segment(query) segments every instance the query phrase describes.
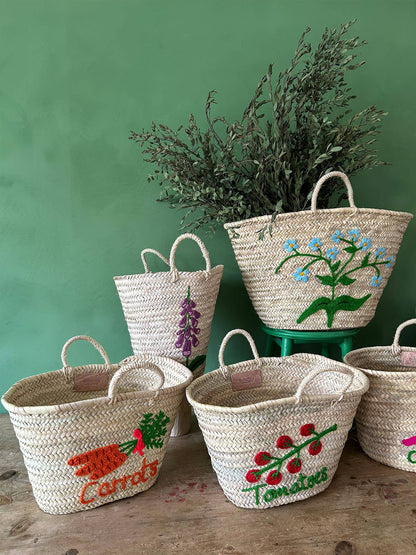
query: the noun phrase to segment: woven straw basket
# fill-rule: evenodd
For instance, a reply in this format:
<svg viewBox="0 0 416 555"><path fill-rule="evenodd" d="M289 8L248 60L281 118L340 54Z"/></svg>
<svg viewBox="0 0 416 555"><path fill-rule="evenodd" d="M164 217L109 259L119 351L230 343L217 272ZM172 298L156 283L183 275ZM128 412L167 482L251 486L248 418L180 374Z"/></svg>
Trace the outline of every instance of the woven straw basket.
<svg viewBox="0 0 416 555"><path fill-rule="evenodd" d="M201 375L204 371L212 320L223 270L223 265L212 268L208 251L201 239L192 234L187 233L178 237L172 245L169 261L160 253L152 249L143 249L141 256L145 270L144 274L120 276L114 277L131 340L133 353L151 353L172 358L187 366L193 373L194 377ZM206 264L205 270L189 272L178 271L175 260L177 248L184 239L190 239L196 242L200 248ZM191 414L189 405L185 399L178 416L178 420L173 431L173 435L181 435L189 431ZM145 256L149 253L153 253L170 266L170 271L154 273L150 272Z"/></svg>
<svg viewBox="0 0 416 555"><path fill-rule="evenodd" d="M227 498L238 507L263 509L306 499L326 489L332 480L358 404L362 395L368 389L368 380L360 371L318 355L302 354L281 358L259 358L253 339L245 330L234 330L227 334L222 343L219 355L220 368L197 379L187 388L186 394L195 411L219 482ZM227 342L235 334L244 334L251 346L255 360L225 366L223 356Z"/></svg>
<svg viewBox="0 0 416 555"><path fill-rule="evenodd" d="M345 361L350 365L359 368L368 376L370 383L370 388L364 396L358 409L356 418L358 438L361 446L368 456L381 463L397 468L408 471L416 472L416 348L399 346L399 340L401 332L405 327L416 323L416 319L411 319L398 326L392 346L364 348L352 351L345 356Z"/></svg>
<svg viewBox="0 0 416 555"><path fill-rule="evenodd" d="M3 404L9 412L20 446L36 500L40 508L47 513L64 514L94 508L109 502L134 495L151 487L156 480L163 460L172 426L186 386L192 381L191 373L180 363L158 356L138 356L127 359L118 365L111 364L102 346L87 336L77 336L67 341L62 350L63 369L23 379L12 386L2 399ZM105 364L69 368L66 357L68 346L77 339L85 339L95 346L104 358Z"/></svg>
<svg viewBox="0 0 416 555"><path fill-rule="evenodd" d="M405 231L413 215L406 213L375 209L358 209L354 204L352 188L347 176L340 172L331 172L322 177L317 183L311 200L311 210L278 215L273 222L270 215L224 225L228 232L245 285L256 312L265 325L272 328L308 330L343 329L363 327L373 318L379 300L390 275ZM348 190L350 208L317 209L317 198L322 185L330 178L336 176L342 178ZM260 231L266 227L264 237L260 239Z"/></svg>

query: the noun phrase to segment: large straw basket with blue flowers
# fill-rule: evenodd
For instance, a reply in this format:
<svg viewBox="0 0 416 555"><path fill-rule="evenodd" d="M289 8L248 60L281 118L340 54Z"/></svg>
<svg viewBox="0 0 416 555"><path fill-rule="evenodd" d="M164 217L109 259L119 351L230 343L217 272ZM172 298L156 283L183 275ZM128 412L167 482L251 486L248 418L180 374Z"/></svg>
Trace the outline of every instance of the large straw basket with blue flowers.
<svg viewBox="0 0 416 555"><path fill-rule="evenodd" d="M272 216L264 216L224 225L228 232L245 285L256 312L265 325L273 328L307 330L342 329L363 327L373 318L379 299L392 271L403 236L413 214L377 209L357 208L354 203L352 186L347 176L341 172L335 171L323 176L316 184L311 201L311 210L278 215L273 221ZM348 192L349 207L332 209L317 209L318 194L323 184L332 177L340 177L346 185Z"/></svg>

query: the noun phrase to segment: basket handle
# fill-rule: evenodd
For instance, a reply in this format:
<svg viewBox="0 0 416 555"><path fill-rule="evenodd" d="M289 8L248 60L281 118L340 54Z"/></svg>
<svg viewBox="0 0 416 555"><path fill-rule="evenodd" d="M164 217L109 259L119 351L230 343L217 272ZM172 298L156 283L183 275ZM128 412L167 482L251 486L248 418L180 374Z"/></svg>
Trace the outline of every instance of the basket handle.
<svg viewBox="0 0 416 555"><path fill-rule="evenodd" d="M313 370L306 376L303 379L299 385L295 395L296 404L298 404L300 401L305 388L315 377L322 373L329 372L338 372L346 375L350 377L350 379L347 384L342 390L339 397L336 402L341 401L344 395L349 388L353 382L354 378L354 371L347 367L344 368L340 367L334 368L328 367L326 368L318 368Z"/></svg>
<svg viewBox="0 0 416 555"><path fill-rule="evenodd" d="M352 185L347 175L342 172L338 171L334 171L326 174L319 179L315 186L312 197L311 202L311 211L316 213L317 207L317 201L318 195L322 186L326 181L332 177L340 177L343 181L346 186L348 193L348 200L351 208L357 209L357 208L354 202Z"/></svg>
<svg viewBox="0 0 416 555"><path fill-rule="evenodd" d="M165 377L163 373L159 367L155 364L150 362L140 361L131 361L127 363L122 362L119 370L115 373L110 382L108 389L108 397L111 403L116 402L116 396L117 386L121 378L126 374L133 370L144 369L150 370L156 374L159 378L159 383L155 389L149 391L155 391L155 394L152 400L156 399L160 391L163 386L165 381Z"/></svg>
<svg viewBox="0 0 416 555"><path fill-rule="evenodd" d="M246 338L249 343L256 363L259 367L263 364L260 358L254 341L251 335L246 331L242 329L234 329L227 333L222 342L220 347L219 354L219 363L220 369L223 375L226 380L229 376L229 372L227 367L224 362L224 352L227 345L231 337L238 334L242 335Z"/></svg>
<svg viewBox="0 0 416 555"><path fill-rule="evenodd" d="M62 349L61 355L61 359L63 366L62 370L68 380L71 375L72 371L72 367L68 365L67 358L67 354L69 346L76 341L80 340L84 340L92 344L95 349L100 353L104 360L105 364L109 367L110 363L108 356L104 348L96 341L92 338L88 336L84 335L79 335L71 338L67 340Z"/></svg>
<svg viewBox="0 0 416 555"><path fill-rule="evenodd" d="M159 257L162 261L168 265L169 265L169 260L162 254L158 251L150 248L146 248L141 251L141 258L143 265L145 269L145 273L151 273L148 266L145 256L148 252L154 254Z"/></svg>
<svg viewBox="0 0 416 555"><path fill-rule="evenodd" d="M411 325L416 324L416 318L414 319L410 319L404 322L400 325L398 327L395 333L394 339L393 343L391 347L392 353L394 355L398 355L401 351L401 347L399 343L400 336L403 329Z"/></svg>
<svg viewBox="0 0 416 555"><path fill-rule="evenodd" d="M173 244L170 252L170 256L169 260L170 270L173 283L179 279L179 273L176 266L175 261L176 250L181 242L185 239L191 239L197 243L205 260L206 264L205 275L207 279L211 270L211 264L209 254L203 241L197 236L193 234L189 233L185 233L178 237Z"/></svg>

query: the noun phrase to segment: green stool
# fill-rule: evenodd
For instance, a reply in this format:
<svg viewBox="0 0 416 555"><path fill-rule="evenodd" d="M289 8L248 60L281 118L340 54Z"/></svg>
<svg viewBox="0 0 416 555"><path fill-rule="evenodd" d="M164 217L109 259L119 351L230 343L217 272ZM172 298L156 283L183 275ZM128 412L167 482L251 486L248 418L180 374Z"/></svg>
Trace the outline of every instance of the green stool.
<svg viewBox="0 0 416 555"><path fill-rule="evenodd" d="M287 356L292 354L292 345L302 343L322 343L321 354L327 357L329 356L329 344L337 344L341 349L342 361L346 354L352 350L352 339L360 330L360 328L356 329L320 331L310 331L274 329L261 325L261 328L267 335L265 354L266 357L273 356L275 344L279 344L281 351L281 356Z"/></svg>

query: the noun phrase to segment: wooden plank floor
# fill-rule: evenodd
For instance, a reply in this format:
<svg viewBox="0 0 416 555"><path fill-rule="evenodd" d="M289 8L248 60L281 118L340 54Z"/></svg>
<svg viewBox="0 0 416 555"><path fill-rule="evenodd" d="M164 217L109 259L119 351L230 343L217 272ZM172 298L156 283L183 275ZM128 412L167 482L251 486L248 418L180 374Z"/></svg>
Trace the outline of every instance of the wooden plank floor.
<svg viewBox="0 0 416 555"><path fill-rule="evenodd" d="M7 416L0 415L0 553L69 555L100 554L209 554L246 555L281 553L286 555L311 554L416 554L416 473L402 472L374 462L363 454L354 438L349 439L334 480L326 491L305 501L266 510L239 509L226 500L216 480L200 432L196 430L184 437L172 439L157 483L147 492L88 511L67 515L54 516L43 513L35 503L15 436Z"/></svg>

